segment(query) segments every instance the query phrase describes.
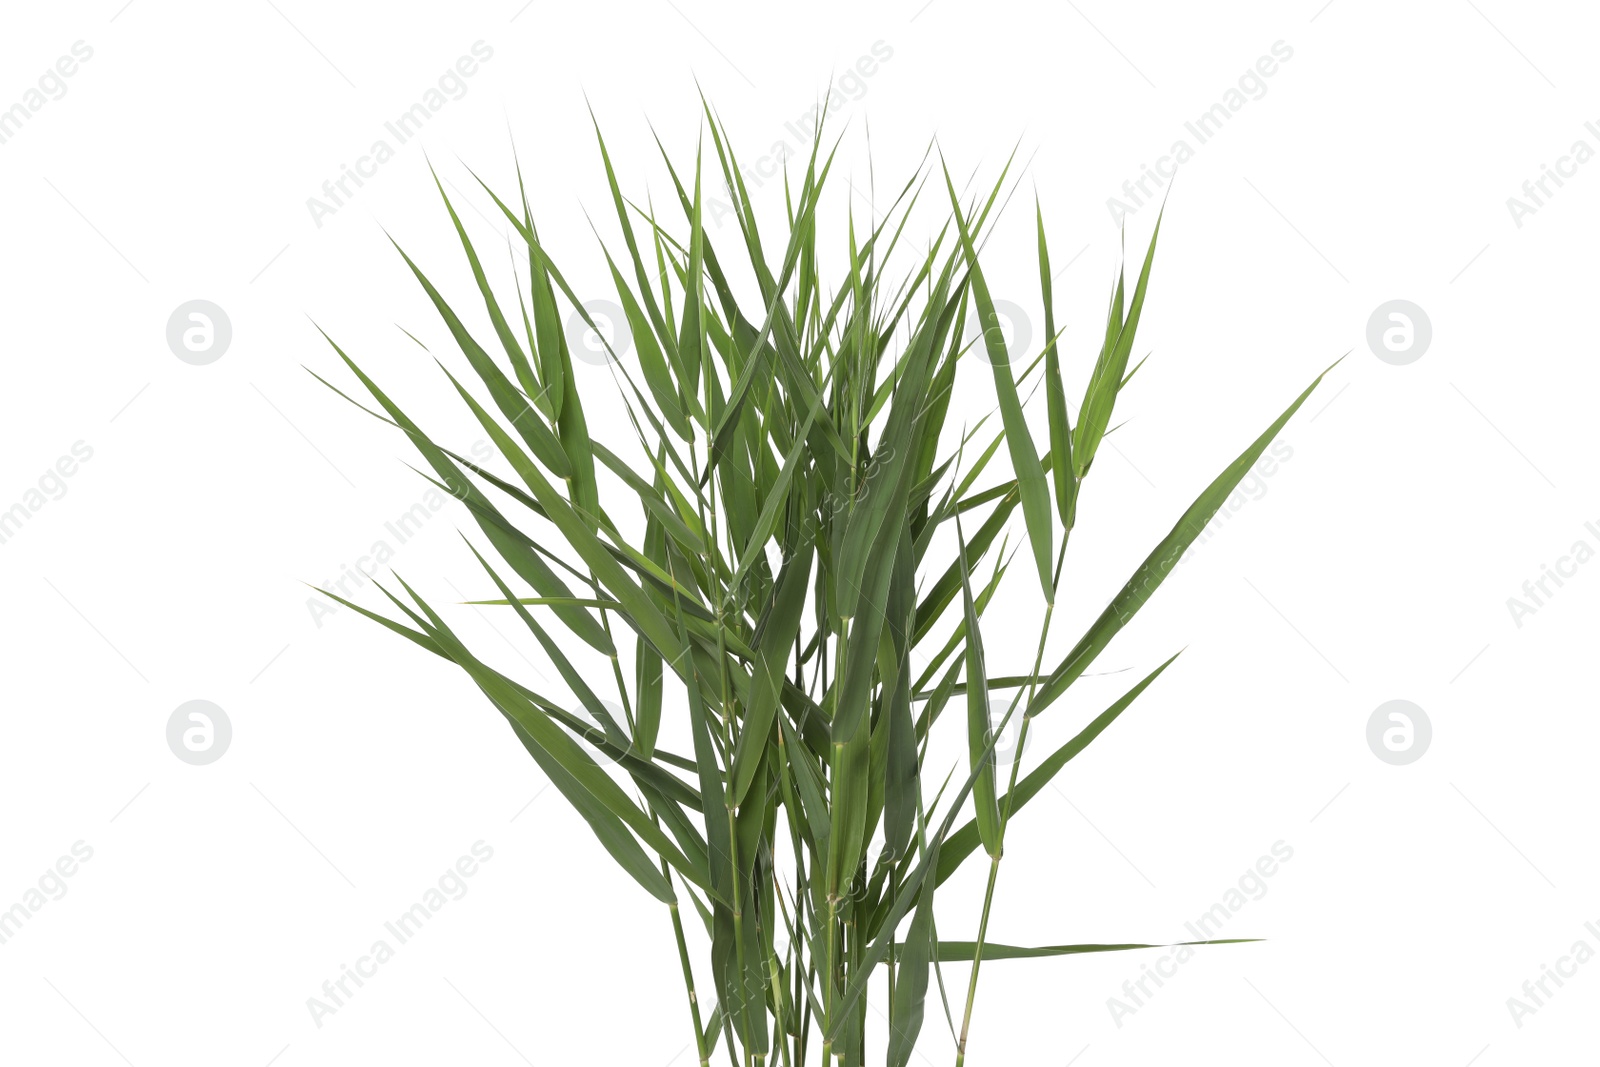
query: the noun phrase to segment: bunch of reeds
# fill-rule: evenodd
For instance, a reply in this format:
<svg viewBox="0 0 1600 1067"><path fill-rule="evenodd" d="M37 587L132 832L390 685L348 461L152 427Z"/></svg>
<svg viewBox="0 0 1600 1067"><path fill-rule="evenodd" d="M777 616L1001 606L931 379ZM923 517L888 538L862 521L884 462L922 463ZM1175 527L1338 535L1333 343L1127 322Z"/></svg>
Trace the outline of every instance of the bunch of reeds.
<svg viewBox="0 0 1600 1067"><path fill-rule="evenodd" d="M634 348L608 375L577 375L562 319L571 307L601 333L541 242L524 193L509 203L484 186L519 235L516 295L497 295L449 197L444 198L495 336L477 339L410 257L405 260L458 344L472 378L444 373L504 461L499 475L445 446L412 421L342 349L338 354L382 410L367 410L407 433L441 487L460 499L482 533L485 600L515 615L569 690L542 694L489 666L397 575L392 619L349 605L465 671L622 870L664 907L675 934L700 1063L723 1050L733 1064L867 1063L869 981L884 976L886 1030L871 1041L895 1066L907 1064L924 1020L933 968L968 962L965 994L945 1006L958 1064L964 1061L981 962L1140 947L1135 945L1006 946L985 939L1008 827L1043 787L1129 707L1172 660L1159 664L1068 742L1021 773L1028 724L1051 709L1137 612L1315 386L1316 381L1209 484L1062 659L1046 664L1046 644L1079 499L1127 382L1157 239L1153 236L1130 293L1116 281L1097 358L1073 419L1065 395L1043 218L1037 224L1045 341L1039 352L1010 352L978 260L1007 179L965 203L943 167L924 162L874 227L847 226L843 276L824 281L818 210L833 159L815 147L797 185L785 181L784 228L763 234L726 130L708 108L705 123L743 244L725 260L707 235L701 152L687 184L666 160L681 218L674 224L626 197L599 142L624 251L605 255ZM1022 633L1034 649L1027 674L989 676L982 615L1008 572L1002 535L1020 508L1024 565L1044 594L1038 622L1007 618L1007 641ZM987 867L987 889L972 940L941 938L934 912L939 888L968 860ZM968 374L992 377L1000 424L958 428L947 420L956 381ZM620 390L630 419L597 435L583 406L591 383ZM904 251L906 219L930 190L945 222L921 252ZM953 776L925 758L939 721L964 735L968 758ZM1035 441L1020 397L1041 375L1049 439ZM1016 758L996 759L997 741L1021 716ZM735 263L758 294L745 308L735 297ZM983 325L981 350L964 342L969 315ZM608 677L582 671L582 659L609 663ZM657 742L681 737L682 753Z"/></svg>

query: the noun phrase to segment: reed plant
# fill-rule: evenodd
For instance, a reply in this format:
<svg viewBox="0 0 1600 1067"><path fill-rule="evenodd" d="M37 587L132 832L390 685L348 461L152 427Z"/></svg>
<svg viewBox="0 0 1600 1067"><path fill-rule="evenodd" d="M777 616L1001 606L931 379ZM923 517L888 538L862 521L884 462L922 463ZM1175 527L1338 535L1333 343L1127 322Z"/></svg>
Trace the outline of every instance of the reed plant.
<svg viewBox="0 0 1600 1067"><path fill-rule="evenodd" d="M457 497L482 536L473 546L487 603L510 614L559 675L565 692L540 692L490 665L401 577L379 585L395 610L387 615L334 598L462 669L621 869L671 924L699 1063L866 1065L870 1049L897 1067L909 1062L942 964L964 963L965 986L939 997L957 1065L965 1061L982 965L1003 960L1150 947L1132 944L1004 945L987 938L1009 828L1034 798L1156 682L1173 659L1158 664L1063 745L1023 772L1029 724L1052 709L1135 615L1321 379L1321 375L1209 483L1060 660L1046 653L1080 499L1129 380L1160 224L1128 289L1118 276L1081 401L1067 404L1043 215L1034 208L1045 339L1037 351L1011 350L978 256L1005 204L1010 162L986 195L964 195L931 152L871 226L838 211L833 257L822 240L823 198L839 143L823 154L820 128L803 172L784 177L782 227L763 232L727 131L708 107L691 174L662 152L674 207L667 213L625 195L595 127L621 249L601 247L633 345L605 374L577 372L563 317L575 313L605 338L541 241L519 175L514 198L481 185L516 233L514 296L492 282L450 198L439 187L494 336L475 335L415 262L400 253L451 335L468 370L442 377L493 443L498 473L429 435L336 343L334 349L377 407L341 395L409 436L438 487ZM1039 583L1040 616L1005 618L1004 641L1032 647L1026 674L989 673L985 612L1005 581ZM958 381L991 383L999 416L959 426L948 417ZM976 917L937 907L940 887L971 863L986 887ZM705 224L709 177L731 200L738 240L716 249ZM618 390L625 415L598 432L584 409L595 388ZM935 728L960 738L965 757L953 771L928 759ZM907 226L915 204L932 202L941 221L915 250ZM1048 435L1037 441L1025 417L1024 394L1044 406Z"/></svg>

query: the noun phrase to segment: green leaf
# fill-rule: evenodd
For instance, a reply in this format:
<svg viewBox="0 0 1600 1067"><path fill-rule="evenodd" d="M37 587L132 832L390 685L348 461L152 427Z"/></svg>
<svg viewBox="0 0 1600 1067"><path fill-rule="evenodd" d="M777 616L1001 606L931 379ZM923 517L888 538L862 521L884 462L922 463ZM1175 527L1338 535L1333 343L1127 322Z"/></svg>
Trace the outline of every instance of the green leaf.
<svg viewBox="0 0 1600 1067"><path fill-rule="evenodd" d="M453 310L399 245L394 245L428 295L474 370L488 387L495 404L533 452L558 477L568 477L571 473L571 465L566 452L542 421L532 405L509 381L465 328Z"/></svg>
<svg viewBox="0 0 1600 1067"><path fill-rule="evenodd" d="M915 563L909 529L902 529L901 544L895 558L888 607L890 631L887 635L893 674L892 684L885 673L883 707L885 746L883 774L884 814L884 855L891 857L903 856L916 824L920 795L918 779L918 736L912 714L912 692L911 659L915 614Z"/></svg>
<svg viewBox="0 0 1600 1067"><path fill-rule="evenodd" d="M1175 655L1158 667L1111 705L1075 736L1049 756L999 802L1012 818L1051 781L1069 761L1086 748L1176 659ZM936 881L941 883L956 871L960 865L979 845L981 838L980 824L974 819L949 836L944 845Z"/></svg>
<svg viewBox="0 0 1600 1067"><path fill-rule="evenodd" d="M1276 420L1207 487L1148 556L1034 696L1028 707L1028 716L1036 716L1062 694L1082 674L1111 640L1150 598L1257 460L1338 361L1315 379Z"/></svg>
<svg viewBox="0 0 1600 1067"><path fill-rule="evenodd" d="M972 237L963 218L955 189L946 169L945 177L952 208L971 276L971 284L1000 406L1007 444L1017 478L1025 520L1045 600L1053 604L1055 593L1052 577L1053 533L1049 511L1048 491L1021 407L1002 330L979 265Z"/></svg>
<svg viewBox="0 0 1600 1067"><path fill-rule="evenodd" d="M676 385L657 339L636 298L607 252L606 256L635 347L639 354L640 367L652 397L660 409L662 421L669 426L685 441L692 441L691 429L678 401Z"/></svg>
<svg viewBox="0 0 1600 1067"><path fill-rule="evenodd" d="M1167 943L1089 944L1024 947L984 942L982 949L982 962L994 960L1050 957L1081 954L1156 948L1255 943L1263 939L1239 938ZM942 941L938 943L937 957L940 962L971 962L976 944L970 941Z"/></svg>
<svg viewBox="0 0 1600 1067"><path fill-rule="evenodd" d="M1069 423L1059 358L1053 307L1052 278L1042 215L1036 201L1039 259L1046 337L1046 395L1051 447L1050 461L1056 494L1057 511L1063 526L1064 538L1074 525L1078 482L1072 455L1072 431Z"/></svg>
<svg viewBox="0 0 1600 1067"><path fill-rule="evenodd" d="M1121 320L1122 306L1122 282L1119 278L1111 317L1118 322L1115 343L1110 342L1111 326L1108 322L1107 348L1103 350L1087 391L1079 419L1078 440L1074 442L1074 453L1079 479L1087 473L1105 434L1117 396L1125 380L1125 372L1141 316L1161 223L1159 214L1125 319Z"/></svg>
<svg viewBox="0 0 1600 1067"><path fill-rule="evenodd" d="M802 618L811 571L812 552L809 545L784 564L773 594L772 610L762 636L756 667L752 675L751 690L744 726L737 745L730 775L730 798L734 807L743 804L759 763L771 739L783 681Z"/></svg>
<svg viewBox="0 0 1600 1067"><path fill-rule="evenodd" d="M433 625L432 635L505 715L516 722L539 751L550 758L551 780L595 828L604 846L638 880L648 888L646 871L654 873L654 893L665 902L675 899L668 886L662 895L660 871L639 851L629 850L627 831L631 831L694 884L710 890L706 872L696 867L645 815L575 742L515 686L471 655L437 615L407 586L407 592Z"/></svg>
<svg viewBox="0 0 1600 1067"><path fill-rule="evenodd" d="M979 836L991 858L999 858L1003 829L996 793L995 770L993 761L992 726L989 715L986 667L979 623L970 586L970 572L967 564L965 540L958 521L958 539L962 569L962 588L965 628L967 695L967 730L970 767L976 776L973 792Z"/></svg>
<svg viewBox="0 0 1600 1067"><path fill-rule="evenodd" d="M420 430L344 352L324 333L324 338L385 410L395 424L405 431L428 462L441 477L448 492L467 504L490 542L516 573L544 595L564 598L572 596L570 590L514 530L493 505L465 476L452 460ZM597 650L608 656L615 654L615 647L601 626L581 608L557 608L557 615L578 636ZM507 455L522 455L511 443L509 437L473 400L467 400L498 444L509 448ZM542 480L536 469L533 475Z"/></svg>
<svg viewBox="0 0 1600 1067"><path fill-rule="evenodd" d="M468 259L474 278L483 297L488 315L524 390L531 396L539 392L529 360L507 322L485 274L478 256L430 161L429 168Z"/></svg>

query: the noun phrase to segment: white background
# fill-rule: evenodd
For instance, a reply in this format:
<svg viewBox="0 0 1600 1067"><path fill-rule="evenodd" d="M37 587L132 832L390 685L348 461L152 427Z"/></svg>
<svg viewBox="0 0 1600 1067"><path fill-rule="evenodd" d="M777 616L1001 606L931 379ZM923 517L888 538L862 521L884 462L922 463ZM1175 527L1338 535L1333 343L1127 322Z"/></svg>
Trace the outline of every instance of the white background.
<svg viewBox="0 0 1600 1067"><path fill-rule="evenodd" d="M1204 950L1134 1013L1115 1020L1106 1003L1159 952L997 963L984 968L970 1063L1508 1064L1577 1062L1591 1054L1600 964L1584 966L1518 1027L1506 1004L1598 922L1592 655L1600 566L1584 566L1519 626L1506 602L1600 525L1593 473L1595 231L1600 165L1581 167L1518 227L1506 202L1581 139L1600 149L1594 14L1582 5L1470 1L1192 4L824 3L775 7L727 2L362 4L108 0L9 9L0 44L0 107L11 107L79 40L94 53L0 150L4 222L0 510L18 503L81 440L93 453L0 549L5 659L0 909L18 902L77 841L94 854L0 951L0 1061L22 1064L689 1063L693 1057L667 915L611 864L463 675L344 610L317 620L305 584L335 580L425 493L405 442L319 385L301 366L353 385L309 321L324 326L440 436L466 448L477 436L409 330L450 363L448 337L383 235L386 228L487 331L427 165L431 157L498 278L505 232L466 167L509 190L514 137L542 235L582 292L611 297L584 209L615 239L584 96L605 128L626 190L669 202L648 119L678 164L692 165L700 84L749 158L768 152L877 41L889 52L831 120L845 136L824 228L841 242L847 201L863 220L937 139L955 174L989 184L1016 143L1024 182L984 254L993 288L1040 324L1031 199L1036 187L1050 230L1073 389L1086 375L1120 241L1106 204L1281 41L1293 54L1181 171L1170 198L1139 348L1155 352L1118 407L1126 419L1086 489L1052 652L1058 657L1202 486L1330 362L1351 352L1281 437L1293 454L1171 580L1089 677L1040 722L1035 754L1056 747L1140 673L1185 645L1186 655L1014 825L990 937L1012 943L1175 940L1278 840L1294 853L1226 929L1266 943ZM319 1027L306 1004L478 840L494 854L412 942ZM494 53L414 139L319 227L306 204L480 40ZM489 592L455 530L471 523L441 511L391 563L444 606ZM232 747L212 766L186 766L167 749L167 717L189 699L216 701L233 722ZM1434 741L1419 762L1390 767L1367 749L1367 717L1396 697L1426 709ZM173 308L199 297L227 311L232 346L208 367L179 362L164 339ZM1420 360L1394 367L1367 348L1367 317L1392 298L1424 308L1434 337ZM1023 669L1038 605L1024 559L987 625L997 669ZM552 671L509 620L445 607L480 649L533 684ZM964 874L940 897L944 936L971 937L982 885ZM954 1061L941 1011L932 1004L918 1063ZM965 378L963 418L994 404L982 367ZM1129 256L1141 254L1156 211L1127 216ZM581 365L604 413L610 375ZM628 435L602 412L590 424L605 441ZM710 234L736 260L732 223ZM756 194L780 211L776 180Z"/></svg>

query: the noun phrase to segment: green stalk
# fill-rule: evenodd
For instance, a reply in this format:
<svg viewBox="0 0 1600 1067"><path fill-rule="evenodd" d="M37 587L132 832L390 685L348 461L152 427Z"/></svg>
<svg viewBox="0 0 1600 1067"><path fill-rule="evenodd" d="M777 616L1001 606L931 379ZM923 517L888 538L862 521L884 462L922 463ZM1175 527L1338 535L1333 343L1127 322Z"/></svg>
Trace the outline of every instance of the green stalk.
<svg viewBox="0 0 1600 1067"><path fill-rule="evenodd" d="M895 1022L895 940L893 931L890 931L890 935L886 965L886 978L888 1001L887 1027L893 1033Z"/></svg>
<svg viewBox="0 0 1600 1067"><path fill-rule="evenodd" d="M753 1060L759 1064L762 1057L753 1056L745 1009L745 997L744 984L747 979L743 937L742 895L738 869L738 850L736 818L733 806L725 806L730 830L730 863L732 867L734 896L731 903L733 915L735 951L739 977L735 988L739 1000L736 1006L739 1012L741 1029L744 1036L746 1062Z"/></svg>
<svg viewBox="0 0 1600 1067"><path fill-rule="evenodd" d="M768 957L769 981L772 993L773 1009L776 1025L773 1043L779 1050L785 1067L791 1067L788 1044L785 1039L785 1015L783 1009L783 991L779 966L775 952Z"/></svg>
<svg viewBox="0 0 1600 1067"><path fill-rule="evenodd" d="M970 975L961 1031L958 1039L956 1065L963 1067L982 957L1004 842L1005 831L1010 815L1022 756L1031 719L1025 710L1020 728L1016 753L1012 763L1004 804L1000 813L1000 850L991 860L980 923L974 950L973 966ZM1036 685L1056 600L1053 596L1047 604L1028 689L1028 701L1023 707L1030 706ZM1058 588L1066 547L1065 537L1056 561L1053 589ZM1007 716L1014 714L1023 693L1019 688Z"/></svg>
<svg viewBox="0 0 1600 1067"><path fill-rule="evenodd" d="M698 1058L701 1067L708 1067L710 1054L706 1046L691 963L689 957L678 903L674 902L668 905L673 926L676 944L680 959L691 1015ZM664 877L670 877L668 866L663 859L661 866Z"/></svg>
<svg viewBox="0 0 1600 1067"><path fill-rule="evenodd" d="M983 946L989 920L1000 860L1000 855L992 856L974 955L972 969L969 979L962 1024L957 1045L956 1066L960 1067L964 1064L970 1025L974 1005Z"/></svg>
<svg viewBox="0 0 1600 1067"><path fill-rule="evenodd" d="M837 901L835 896L830 892L827 930L827 968L825 974L826 981L824 1017L822 1021L822 1030L824 1037L822 1048L822 1061L825 1067L829 1063L832 1056L832 1038L828 1036L834 1010L835 964L835 952L834 941L836 932L837 912Z"/></svg>
<svg viewBox="0 0 1600 1067"><path fill-rule="evenodd" d="M859 1052L858 1067L865 1067L865 1044L867 1001L863 997L859 1002L857 1010L859 1025L862 1037L858 1051ZM859 965L859 961L864 951L863 937L854 919L848 921L855 945L854 956L856 961L852 963L852 974Z"/></svg>
<svg viewBox="0 0 1600 1067"><path fill-rule="evenodd" d="M731 901L738 980L735 988L746 1062L762 1067L765 1057L753 1053L746 1008L747 963L743 934L743 888L740 877L737 817L730 795L725 793L725 808L729 831L729 857L733 897ZM721 723L730 767L737 740L727 671L726 620L727 590L718 599L716 621L717 626ZM718 539L717 475L715 469L707 467L710 502L709 551L715 551ZM705 360L706 374L706 409L711 410L711 385L708 377L713 373L709 358ZM711 444L709 430L707 436L708 465L710 461ZM708 557L707 564L715 575L715 562Z"/></svg>
<svg viewBox="0 0 1600 1067"><path fill-rule="evenodd" d="M834 1015L835 988L837 983L837 972L841 962L836 958L835 949L838 919L838 880L841 872L834 870L830 861L827 872L828 918L826 933L828 955L826 973L825 1010L823 1022L823 1063L826 1067L832 1054L833 1041L830 1036ZM836 643L835 690L834 719L840 715L837 700L845 673L850 618L844 617L841 622L841 631ZM833 744L833 767L836 775L841 763L844 744L835 740ZM836 784L830 775L830 809L833 802L832 790ZM830 844L830 853L835 847Z"/></svg>

